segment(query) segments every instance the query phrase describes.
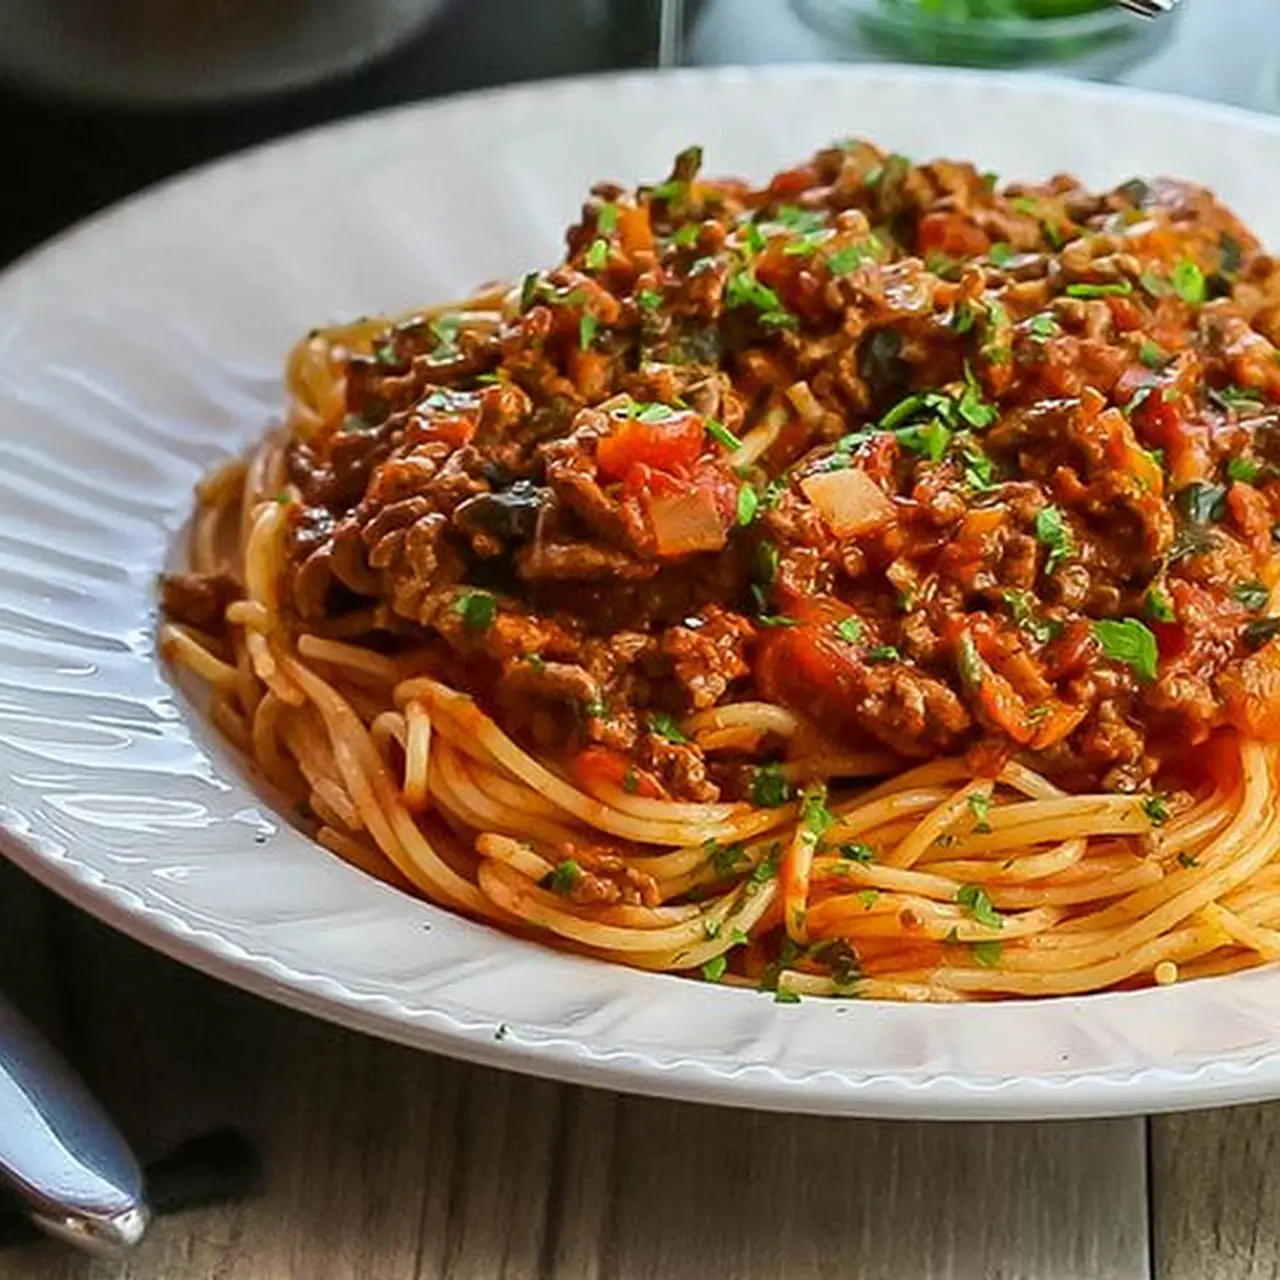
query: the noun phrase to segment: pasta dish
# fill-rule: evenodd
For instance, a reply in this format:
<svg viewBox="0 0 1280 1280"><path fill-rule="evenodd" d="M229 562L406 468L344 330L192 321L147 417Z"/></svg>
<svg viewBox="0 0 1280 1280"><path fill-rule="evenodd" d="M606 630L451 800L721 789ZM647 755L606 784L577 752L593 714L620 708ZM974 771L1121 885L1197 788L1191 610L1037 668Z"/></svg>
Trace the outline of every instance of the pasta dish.
<svg viewBox="0 0 1280 1280"><path fill-rule="evenodd" d="M850 139L759 185L704 176L698 148L681 152L665 182L592 188L558 265L450 305L311 331L289 355L285 422L199 485L188 570L163 579L161 653L208 688L209 715L330 851L391 885L517 935L617 963L768 991L783 1002L815 994L943 1001L1085 993L1229 972L1280 957L1280 639L1280 267L1211 192L1181 180L1135 180L1097 194L1070 177L1008 184L966 162L918 163Z"/></svg>

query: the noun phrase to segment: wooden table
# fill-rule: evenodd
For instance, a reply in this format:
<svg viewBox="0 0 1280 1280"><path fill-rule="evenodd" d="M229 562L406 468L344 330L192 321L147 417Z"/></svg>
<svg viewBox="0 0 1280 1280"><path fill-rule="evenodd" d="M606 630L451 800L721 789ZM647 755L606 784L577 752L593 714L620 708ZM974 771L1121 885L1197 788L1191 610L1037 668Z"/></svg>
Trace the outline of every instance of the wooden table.
<svg viewBox="0 0 1280 1280"><path fill-rule="evenodd" d="M3 1280L561 1280L732 1280L832 1278L987 1280L1215 1280L1280 1276L1280 1105L1163 1119L1015 1125L831 1121L674 1104L558 1085L463 1065L363 1038L240 994L148 952L56 901L7 865L0 865L0 983L59 1040L143 1151L157 1154L197 1132L232 1122L252 1134L262 1154L266 1186L248 1202L161 1219L137 1256L123 1263L94 1262L47 1243L0 1254Z"/></svg>

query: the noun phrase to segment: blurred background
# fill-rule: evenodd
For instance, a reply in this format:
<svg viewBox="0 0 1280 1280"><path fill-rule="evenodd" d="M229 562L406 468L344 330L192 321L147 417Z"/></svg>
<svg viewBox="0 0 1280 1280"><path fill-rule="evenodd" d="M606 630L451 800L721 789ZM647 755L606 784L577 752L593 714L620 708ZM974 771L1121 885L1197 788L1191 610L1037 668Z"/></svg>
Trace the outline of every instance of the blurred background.
<svg viewBox="0 0 1280 1280"><path fill-rule="evenodd" d="M8 198L0 204L0 263L84 215L170 173L236 148L332 118L399 102L517 80L634 67L795 61L887 59L1047 71L1118 81L1269 110L1280 110L1280 0L1186 0L1177 18L1148 22L1121 13L1109 0L3 0L3 31L0 35L0 140Z"/></svg>

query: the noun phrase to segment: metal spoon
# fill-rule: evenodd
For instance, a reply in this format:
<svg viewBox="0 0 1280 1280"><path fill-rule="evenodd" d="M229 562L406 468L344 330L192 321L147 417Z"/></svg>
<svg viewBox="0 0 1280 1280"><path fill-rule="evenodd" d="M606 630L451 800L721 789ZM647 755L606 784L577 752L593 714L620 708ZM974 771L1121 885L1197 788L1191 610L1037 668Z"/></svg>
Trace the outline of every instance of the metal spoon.
<svg viewBox="0 0 1280 1280"><path fill-rule="evenodd" d="M89 1090L30 1024L0 997L0 1178L25 1204L31 1220L43 1230L88 1252L111 1257L133 1247L143 1238L151 1218L144 1194L142 1171L130 1148Z"/></svg>
<svg viewBox="0 0 1280 1280"><path fill-rule="evenodd" d="M1119 6L1146 18L1152 18L1171 14L1177 7L1179 0L1116 0Z"/></svg>

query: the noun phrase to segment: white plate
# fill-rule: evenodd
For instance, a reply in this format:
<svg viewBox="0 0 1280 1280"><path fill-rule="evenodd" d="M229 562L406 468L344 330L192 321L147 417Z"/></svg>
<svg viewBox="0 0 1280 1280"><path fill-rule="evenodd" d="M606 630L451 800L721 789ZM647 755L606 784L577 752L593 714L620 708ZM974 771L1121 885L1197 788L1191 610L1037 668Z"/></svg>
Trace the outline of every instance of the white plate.
<svg viewBox="0 0 1280 1280"><path fill-rule="evenodd" d="M48 247L0 279L0 823L11 856L56 891L156 948L259 993L386 1037L493 1064L621 1089L798 1111L928 1117L1042 1117L1137 1112L1280 1096L1280 968L1138 993L965 1008L812 1002L783 1007L758 994L624 970L521 943L396 893L346 867L275 817L244 781L238 766L173 691L153 652L153 580L188 516L192 484L205 469L257 436L281 404L281 359L298 333L322 321L459 295L479 282L551 262L590 182L605 175L628 181L661 177L673 152L694 139L705 144L711 170L762 176L840 135L863 133L910 154L966 156L1012 176L1074 170L1096 184L1163 170L1211 183L1272 243L1280 245L1280 125L1227 110L1074 84L889 69L803 69L630 76L544 84L415 107L324 130L233 159L136 199Z"/></svg>

